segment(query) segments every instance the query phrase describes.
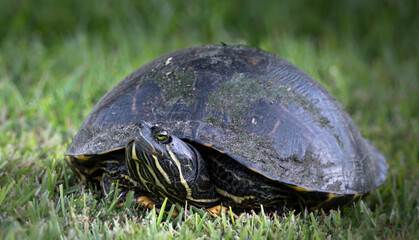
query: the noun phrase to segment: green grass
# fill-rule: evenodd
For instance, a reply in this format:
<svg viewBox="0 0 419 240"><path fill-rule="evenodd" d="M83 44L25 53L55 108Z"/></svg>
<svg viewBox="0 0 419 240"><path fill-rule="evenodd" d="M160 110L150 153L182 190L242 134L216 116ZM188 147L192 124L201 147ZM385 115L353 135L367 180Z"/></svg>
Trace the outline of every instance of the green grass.
<svg viewBox="0 0 419 240"><path fill-rule="evenodd" d="M77 1L12 1L7 0L0 3L0 226L0 237L8 239L107 238L123 239L152 237L156 239L177 238L213 238L326 239L392 238L407 239L419 238L419 105L419 61L418 4L414 1L315 1L308 1L295 3L223 1L184 1L137 3L105 1ZM79 126L101 96L125 76L143 64L167 52L190 46L221 42L242 43L268 50L290 61L314 77L332 92L353 118L363 134L375 144L386 156L390 168L386 183L368 197L341 211L289 213L279 215L247 213L236 219L225 216L214 218L207 216L200 209L178 206L181 213L176 219L155 211L148 211L128 200L122 209L115 209L115 196L111 195L106 199L97 199L88 189L83 187L63 161L63 154Z"/></svg>

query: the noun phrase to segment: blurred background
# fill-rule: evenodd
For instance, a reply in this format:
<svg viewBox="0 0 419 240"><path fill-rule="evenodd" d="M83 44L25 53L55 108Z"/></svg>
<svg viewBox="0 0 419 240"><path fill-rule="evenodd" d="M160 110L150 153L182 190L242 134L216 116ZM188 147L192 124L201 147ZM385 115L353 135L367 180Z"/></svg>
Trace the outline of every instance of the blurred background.
<svg viewBox="0 0 419 240"><path fill-rule="evenodd" d="M392 215L395 208L400 215L399 219L417 219L419 196L419 119L419 3L414 0L398 1L394 0L290 1L227 1L223 0L201 1L133 1L1 0L0 5L0 133L0 171L12 171L16 165L28 168L27 172L12 172L11 177L17 179L61 159L69 142L91 109L108 90L124 77L145 63L168 52L191 46L226 43L231 44L245 44L272 52L296 65L312 76L332 92L352 117L364 135L368 138L386 155L390 168L388 181L381 191L382 197L368 198L373 203L379 202L384 214ZM0 184L10 181L3 179Z"/></svg>
<svg viewBox="0 0 419 240"><path fill-rule="evenodd" d="M372 0L368 1L351 0L345 1L216 1L104 1L4 0L0 2L0 98L3 111L2 121L19 118L21 123L11 121L6 125L15 130L44 126L47 122L63 134L73 135L95 103L118 81L143 64L165 53L190 46L225 43L234 44L240 43L264 49L290 61L314 77L333 93L355 120L365 135L373 135L378 142L385 136L390 140L382 143L388 151L396 142L405 147L403 139L418 141L417 131L406 131L413 128L417 130L419 106L418 94L419 18L419 4L415 1ZM37 121L26 121L27 117L36 117ZM396 136L388 136L392 131Z"/></svg>

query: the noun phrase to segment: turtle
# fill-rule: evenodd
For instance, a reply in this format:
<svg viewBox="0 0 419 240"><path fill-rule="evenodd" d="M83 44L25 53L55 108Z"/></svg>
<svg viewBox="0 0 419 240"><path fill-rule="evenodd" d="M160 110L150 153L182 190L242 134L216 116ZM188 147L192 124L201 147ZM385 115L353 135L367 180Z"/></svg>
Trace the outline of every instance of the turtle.
<svg viewBox="0 0 419 240"><path fill-rule="evenodd" d="M119 82L96 104L74 137L65 154L65 160L82 181L94 183L105 194L109 193L111 185L118 183L119 189L124 192L133 191L139 202L156 207L165 199L172 203L187 203L214 213L227 206L237 212L253 210L278 211L282 209L333 209L345 205L378 188L386 180L387 168L385 158L375 146L363 136L335 97L314 79L289 62L263 50L242 45L228 45L224 44L193 47L175 51L160 57L142 66Z"/></svg>

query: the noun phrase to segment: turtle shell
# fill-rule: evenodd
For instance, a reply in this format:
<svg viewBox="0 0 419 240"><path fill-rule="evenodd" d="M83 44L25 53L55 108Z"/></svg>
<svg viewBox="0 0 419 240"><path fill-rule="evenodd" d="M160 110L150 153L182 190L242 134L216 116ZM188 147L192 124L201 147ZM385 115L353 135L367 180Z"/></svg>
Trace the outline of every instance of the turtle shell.
<svg viewBox="0 0 419 240"><path fill-rule="evenodd" d="M186 140L209 145L228 154L241 164L271 179L300 187L305 190L343 194L352 194L365 193L375 189L385 181L387 168L384 157L374 146L363 137L341 105L328 91L312 78L289 62L261 50L242 46L214 46L192 47L167 54L141 67L122 80L102 98L89 115L74 138L66 153L71 156L97 154L110 151L124 146L137 122L146 121L155 124L160 124L177 136Z"/></svg>

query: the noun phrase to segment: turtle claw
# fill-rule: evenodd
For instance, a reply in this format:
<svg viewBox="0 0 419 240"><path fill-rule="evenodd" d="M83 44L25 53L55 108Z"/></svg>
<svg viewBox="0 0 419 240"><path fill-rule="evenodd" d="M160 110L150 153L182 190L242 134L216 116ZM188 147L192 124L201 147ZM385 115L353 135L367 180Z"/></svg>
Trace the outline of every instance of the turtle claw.
<svg viewBox="0 0 419 240"><path fill-rule="evenodd" d="M146 207L149 209L153 209L157 204L156 202L147 197L143 196L139 197L136 200L137 203Z"/></svg>
<svg viewBox="0 0 419 240"><path fill-rule="evenodd" d="M155 208L159 211L158 209L160 205L154 201L147 197L143 196L136 198L136 202L141 205L146 207L151 210L151 209ZM179 214L177 210L175 208L171 216L173 218L177 217ZM169 211L165 211L166 214L169 214Z"/></svg>
<svg viewBox="0 0 419 240"><path fill-rule="evenodd" d="M223 212L226 215L228 215L229 210L230 209L224 206L218 205L211 208L205 210L209 215L213 217L217 217L221 215ZM231 213L235 219L238 219L238 215L231 211Z"/></svg>

